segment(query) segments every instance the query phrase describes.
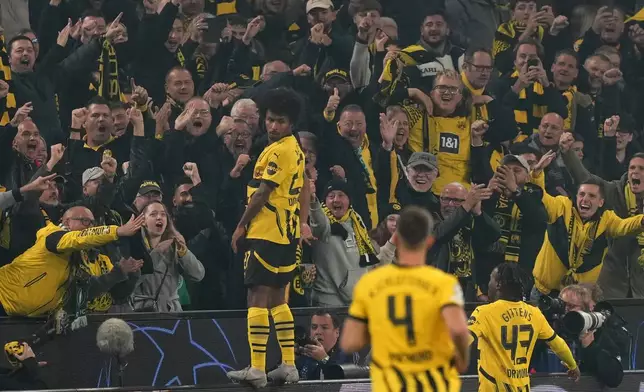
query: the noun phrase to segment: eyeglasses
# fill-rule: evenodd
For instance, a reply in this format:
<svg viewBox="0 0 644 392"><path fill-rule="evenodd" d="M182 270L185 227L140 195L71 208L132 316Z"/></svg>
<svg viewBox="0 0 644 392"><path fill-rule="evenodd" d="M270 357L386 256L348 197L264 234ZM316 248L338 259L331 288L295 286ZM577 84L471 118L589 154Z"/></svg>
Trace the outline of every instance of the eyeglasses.
<svg viewBox="0 0 644 392"><path fill-rule="evenodd" d="M440 197L440 201L445 204L451 204L458 205L462 204L465 200L465 199L456 198L444 197Z"/></svg>
<svg viewBox="0 0 644 392"><path fill-rule="evenodd" d="M474 71L480 72L484 72L485 71L490 72L492 71L494 67L492 66L488 66L476 65L470 62L465 62L472 67L473 67Z"/></svg>
<svg viewBox="0 0 644 392"><path fill-rule="evenodd" d="M92 218L76 217L72 217L69 219L81 222L84 226L92 226L95 224L95 220L91 219Z"/></svg>
<svg viewBox="0 0 644 392"><path fill-rule="evenodd" d="M438 85L433 88L433 90L435 90L440 94L448 94L455 95L460 92L460 87L443 85Z"/></svg>

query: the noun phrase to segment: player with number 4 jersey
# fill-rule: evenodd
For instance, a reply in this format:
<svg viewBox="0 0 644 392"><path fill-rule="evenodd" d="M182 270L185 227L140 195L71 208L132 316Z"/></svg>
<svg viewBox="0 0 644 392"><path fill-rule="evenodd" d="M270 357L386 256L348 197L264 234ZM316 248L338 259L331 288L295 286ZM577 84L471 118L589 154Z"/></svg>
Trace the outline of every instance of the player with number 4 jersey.
<svg viewBox="0 0 644 392"><path fill-rule="evenodd" d="M392 240L398 248L398 262L375 270L362 277L355 287L353 299L341 338L340 348L347 353L355 352L370 343L372 348L371 377L373 391L430 391L451 392L460 391L459 371L467 370L468 357L466 317L463 308L463 296L460 285L455 277L425 264L426 251L431 244L432 221L427 211L416 207L408 207L402 211Z"/></svg>
<svg viewBox="0 0 644 392"><path fill-rule="evenodd" d="M522 301L524 289L522 272L516 263L504 263L496 267L491 274L488 291L488 295L492 303L477 307L468 320L468 325L473 341L477 341L480 354L478 369L479 379L479 392L505 391L510 392L526 392L530 391L529 366L532 354L537 340L544 340L569 369L569 376L579 378L579 370L569 348L563 339L556 334L539 309Z"/></svg>

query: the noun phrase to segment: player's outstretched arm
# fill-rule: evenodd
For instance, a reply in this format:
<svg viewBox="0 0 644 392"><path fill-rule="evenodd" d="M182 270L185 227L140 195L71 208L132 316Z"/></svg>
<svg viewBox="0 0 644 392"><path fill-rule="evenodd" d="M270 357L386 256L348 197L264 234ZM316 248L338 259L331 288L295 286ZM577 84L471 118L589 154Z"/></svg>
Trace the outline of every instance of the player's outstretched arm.
<svg viewBox="0 0 644 392"><path fill-rule="evenodd" d="M466 319L466 314L462 307L455 304L444 306L441 312L443 318L450 333L452 339L456 347L456 368L460 373L464 373L467 369L469 365L469 355L470 335Z"/></svg>
<svg viewBox="0 0 644 392"><path fill-rule="evenodd" d="M570 377L578 381L580 377L580 372L571 350L563 339L556 334L553 339L547 342L548 346L567 367L569 369L568 373Z"/></svg>

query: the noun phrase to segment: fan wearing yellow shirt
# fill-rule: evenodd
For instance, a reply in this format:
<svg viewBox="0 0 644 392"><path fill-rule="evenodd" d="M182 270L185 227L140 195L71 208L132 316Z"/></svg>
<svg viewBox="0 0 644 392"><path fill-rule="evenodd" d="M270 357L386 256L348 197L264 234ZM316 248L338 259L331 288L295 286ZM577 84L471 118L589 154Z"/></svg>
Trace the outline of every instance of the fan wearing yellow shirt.
<svg viewBox="0 0 644 392"><path fill-rule="evenodd" d="M545 340L548 345L569 369L568 373L571 378L578 380L580 376L580 371L569 348L563 339L556 334L539 309L523 301L524 285L525 278L518 264L513 262L499 264L491 273L488 289L488 293L491 303L477 307L468 320L468 324L473 342L477 342L480 353L478 364L479 384L479 392L505 391L510 392L526 392L530 391L529 366L532 354L537 340Z"/></svg>
<svg viewBox="0 0 644 392"><path fill-rule="evenodd" d="M433 242L433 221L427 210L417 207L407 207L401 212L396 231L391 241L397 246L398 263L379 268L363 276L356 285L348 318L345 322L340 342L340 349L346 353L355 353L370 343L372 348L371 376L373 392L396 391L418 392L423 391L460 392L459 372L465 372L469 363L468 333L465 313L463 309L463 295L460 285L455 277L425 264L426 252Z"/></svg>

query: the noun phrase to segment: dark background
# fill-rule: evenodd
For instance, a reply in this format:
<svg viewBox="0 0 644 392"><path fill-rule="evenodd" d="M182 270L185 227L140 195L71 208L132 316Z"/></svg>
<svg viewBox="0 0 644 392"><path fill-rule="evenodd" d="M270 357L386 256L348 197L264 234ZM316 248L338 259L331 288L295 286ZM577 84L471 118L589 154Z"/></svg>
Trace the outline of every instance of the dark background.
<svg viewBox="0 0 644 392"><path fill-rule="evenodd" d="M230 370L248 366L249 358L246 329L246 311L221 311L217 312L186 312L179 314L138 314L116 315L127 321L134 330L135 350L128 358L129 364L125 372L125 386L160 386L196 384L205 385L229 383L225 373ZM114 315L91 315L88 327L64 336L60 336L35 350L38 360L47 361L50 365L43 369L46 381L51 388L86 388L116 386L117 363L99 352L95 344L96 331L101 322ZM620 300L611 302L618 312L628 323L628 328L633 336L633 356L629 362L635 365L634 369L644 369L644 351L639 346L639 333L644 323L644 300ZM40 319L0 319L0 335L2 343L27 336L44 324ZM294 309L296 324L308 328L311 315L315 308ZM278 363L279 348L275 337L271 334L267 365L268 369ZM346 316L346 309L329 309L331 313ZM469 303L467 307L468 313L477 305ZM470 366L470 372L475 373L477 366ZM9 366L2 356L2 366Z"/></svg>

